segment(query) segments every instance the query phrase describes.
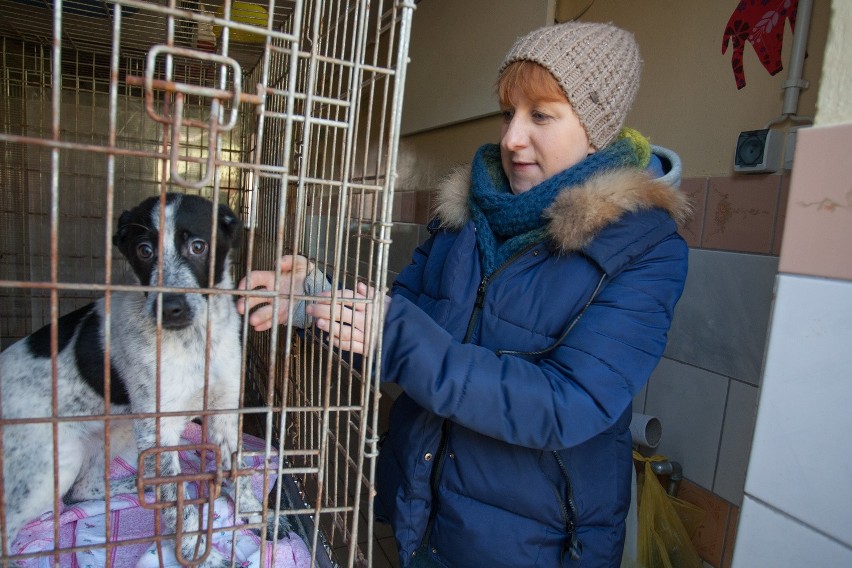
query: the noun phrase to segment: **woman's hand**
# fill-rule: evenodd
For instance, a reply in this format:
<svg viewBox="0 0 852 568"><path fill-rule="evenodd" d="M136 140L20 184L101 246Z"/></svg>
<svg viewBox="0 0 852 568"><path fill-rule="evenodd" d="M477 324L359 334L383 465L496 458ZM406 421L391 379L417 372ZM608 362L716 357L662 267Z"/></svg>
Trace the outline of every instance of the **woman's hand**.
<svg viewBox="0 0 852 568"><path fill-rule="evenodd" d="M336 297L344 299L332 306L330 300L325 302L320 301L311 305L306 308L306 313L314 318L317 326L322 330L329 333L331 343L335 346L354 353L363 354L368 353L371 347L371 340L378 332L372 328L372 302L346 302L345 298L372 299L376 296L376 289L359 282L355 291L345 289L338 292ZM387 309L391 300L390 296L384 296L385 310ZM324 292L323 296L330 297L332 292Z"/></svg>
<svg viewBox="0 0 852 568"><path fill-rule="evenodd" d="M306 276L313 268L312 264L305 257L298 255L284 255L279 262L279 270L281 274L278 291L279 295L278 314L278 322L282 324L287 322L289 307L288 297L292 290L294 294L303 294ZM273 316L273 297L241 297L237 303L237 309L240 314L250 313L249 324L257 331L264 331L272 328ZM238 289L245 289L249 282L253 290L275 290L275 271L252 271L238 283Z"/></svg>

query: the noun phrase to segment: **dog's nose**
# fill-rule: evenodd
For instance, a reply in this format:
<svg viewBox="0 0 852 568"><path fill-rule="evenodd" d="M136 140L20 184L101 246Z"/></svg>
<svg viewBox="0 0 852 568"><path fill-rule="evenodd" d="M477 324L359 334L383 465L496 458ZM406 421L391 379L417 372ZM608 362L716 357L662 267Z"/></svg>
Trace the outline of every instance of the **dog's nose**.
<svg viewBox="0 0 852 568"><path fill-rule="evenodd" d="M184 327L190 324L192 320L192 316L191 309L183 294L167 293L162 294L162 320L164 328L179 328Z"/></svg>

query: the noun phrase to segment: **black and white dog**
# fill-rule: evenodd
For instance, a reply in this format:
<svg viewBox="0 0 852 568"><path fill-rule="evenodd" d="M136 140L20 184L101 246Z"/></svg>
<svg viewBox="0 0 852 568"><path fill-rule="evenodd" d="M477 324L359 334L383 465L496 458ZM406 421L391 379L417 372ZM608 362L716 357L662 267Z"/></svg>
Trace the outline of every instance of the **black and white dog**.
<svg viewBox="0 0 852 568"><path fill-rule="evenodd" d="M215 288L232 290L231 253L241 238L241 222L227 206L219 205L215 228L212 203L202 197L167 193L161 227L161 198L153 197L121 215L113 242L129 262L141 285L182 289L159 294L154 292L113 292L111 296L109 345L110 365L110 414L147 414L151 417L110 420L111 455L118 455L127 444L134 444L139 452L154 447L177 446L187 422L203 407L205 380L207 384L208 409L238 409L240 382L240 322L232 295L187 292L186 288L208 288L211 263ZM0 355L0 377L2 381L2 419L12 420L2 427L3 487L7 547L23 525L54 506L54 458L56 454L59 490L66 503L104 498L104 420L58 420L57 448L54 451L51 331L50 324L10 347ZM59 318L55 413L59 419L103 415L105 411L105 303L103 299ZM239 439L237 413L209 415L208 442L219 445L225 471ZM145 461L144 472L147 478L180 475L177 452L162 453L158 472L153 458ZM241 476L239 514L259 521L262 506L251 491L249 479ZM185 559L194 559L205 549L205 543L187 535L179 545ZM183 513L183 531L198 531L198 508L186 506ZM177 508L167 507L162 514L166 531L175 532ZM136 492L135 479L123 484L110 484L109 494ZM231 564L212 547L204 566ZM168 483L161 488L161 501L175 501L177 486ZM14 419L43 419L40 423L16 423ZM161 232L164 250L157 250ZM208 352L208 321L211 328ZM158 348L158 319L161 330ZM215 229L215 250L211 243ZM159 442L155 441L159 421Z"/></svg>

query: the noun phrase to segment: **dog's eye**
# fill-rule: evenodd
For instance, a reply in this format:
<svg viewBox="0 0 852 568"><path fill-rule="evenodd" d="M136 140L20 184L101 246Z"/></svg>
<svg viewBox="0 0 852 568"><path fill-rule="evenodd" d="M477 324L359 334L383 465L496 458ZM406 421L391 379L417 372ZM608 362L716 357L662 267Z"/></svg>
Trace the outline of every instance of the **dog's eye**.
<svg viewBox="0 0 852 568"><path fill-rule="evenodd" d="M145 242L138 245L136 251L139 258L143 260L148 260L152 258L154 254L153 247L149 243Z"/></svg>
<svg viewBox="0 0 852 568"><path fill-rule="evenodd" d="M208 245L206 242L200 239L194 239L190 244L190 249L191 253L195 255L199 255L203 254L207 251Z"/></svg>

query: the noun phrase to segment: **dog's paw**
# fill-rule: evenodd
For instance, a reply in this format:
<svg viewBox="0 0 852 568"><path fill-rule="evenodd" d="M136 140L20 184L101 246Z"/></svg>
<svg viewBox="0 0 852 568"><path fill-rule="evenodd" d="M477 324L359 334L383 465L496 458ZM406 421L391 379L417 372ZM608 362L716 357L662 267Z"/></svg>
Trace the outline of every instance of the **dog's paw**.
<svg viewBox="0 0 852 568"><path fill-rule="evenodd" d="M196 565L204 568L229 568L232 560L211 546L210 552L201 564ZM198 554L195 554L195 542L190 545L184 544L181 548L184 560L191 562L195 561L198 557L204 554L205 538L201 537L201 543L198 548Z"/></svg>
<svg viewBox="0 0 852 568"><path fill-rule="evenodd" d="M231 460L234 454L238 449L238 422L237 415L226 414L228 415L217 415L212 417L209 430L207 436L207 441L219 447L222 464L223 469L228 470L231 466Z"/></svg>
<svg viewBox="0 0 852 568"><path fill-rule="evenodd" d="M212 544L202 530L202 525L199 510L194 506L185 506L182 512L182 523L184 534L180 535L178 544L180 549L175 551L178 556L178 562L182 560L190 565L199 566L205 568L223 568L230 565L230 559L223 556ZM176 528L177 508L168 507L162 511L162 517L168 531L174 533ZM209 547L209 552L203 562L198 564L199 560ZM193 532L196 534L186 534ZM198 531L202 531L199 535Z"/></svg>
<svg viewBox="0 0 852 568"><path fill-rule="evenodd" d="M237 511L237 516L245 517L256 516L258 520L263 509L263 505L254 493L251 486L250 478L246 477L241 477L239 482L240 488Z"/></svg>
<svg viewBox="0 0 852 568"><path fill-rule="evenodd" d="M226 557L209 543L205 536L184 537L181 542L181 553L183 560L192 563L196 562L204 553L206 548L209 546L210 550L204 561L197 565L203 568L225 568L231 566L230 558Z"/></svg>

